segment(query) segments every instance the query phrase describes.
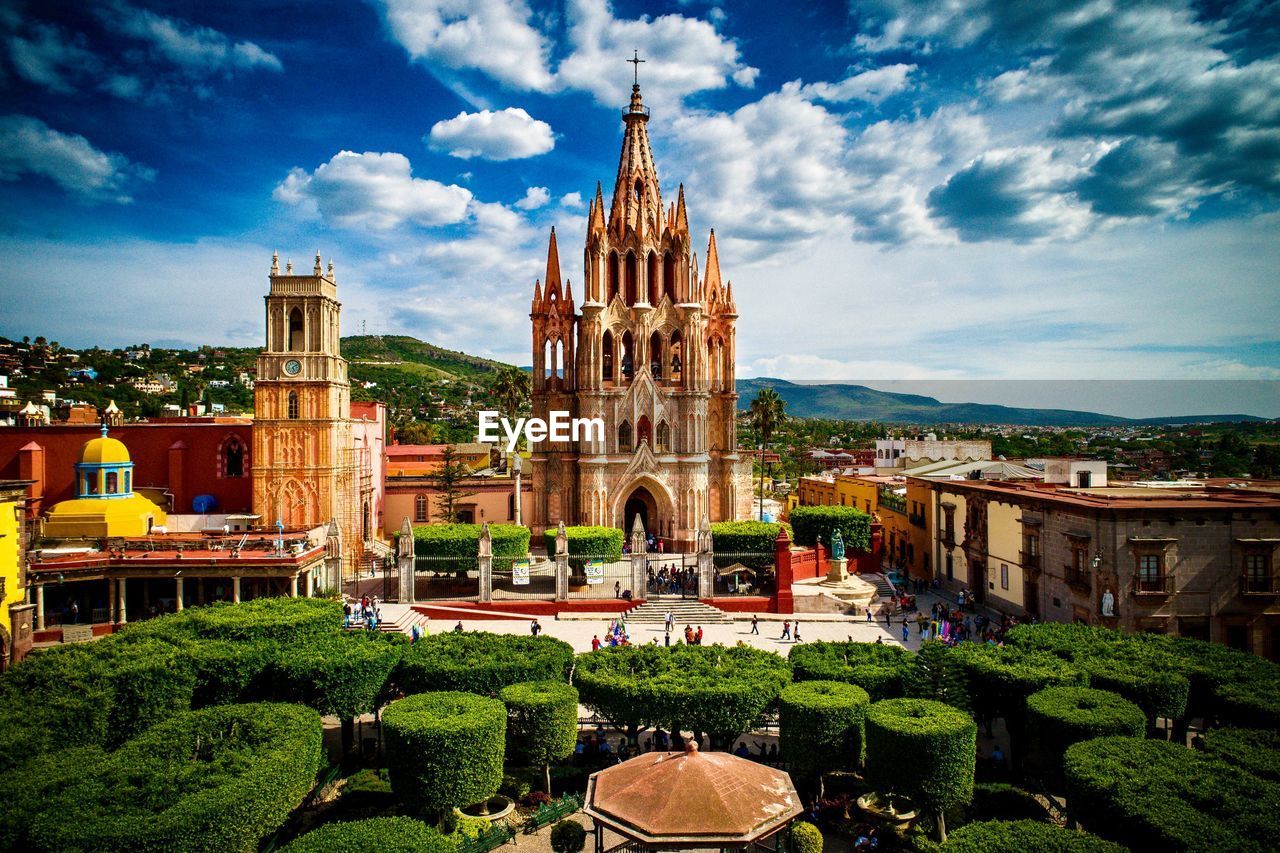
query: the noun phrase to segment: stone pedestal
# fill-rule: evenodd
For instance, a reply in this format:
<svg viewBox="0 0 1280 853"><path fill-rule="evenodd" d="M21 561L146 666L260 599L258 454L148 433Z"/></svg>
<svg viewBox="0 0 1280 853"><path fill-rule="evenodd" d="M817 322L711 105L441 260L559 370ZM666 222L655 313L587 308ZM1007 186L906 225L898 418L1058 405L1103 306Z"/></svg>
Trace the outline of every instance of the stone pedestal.
<svg viewBox="0 0 1280 853"><path fill-rule="evenodd" d="M407 515L403 521L397 544L398 601L402 604L413 604L415 600L415 559L412 527Z"/></svg>
<svg viewBox="0 0 1280 853"><path fill-rule="evenodd" d="M568 553L555 555L555 600L564 601L568 600L570 567Z"/></svg>
<svg viewBox="0 0 1280 853"><path fill-rule="evenodd" d="M838 559L832 559L828 561L829 568L827 574L827 580L833 582L842 582L848 578L848 561L845 557Z"/></svg>

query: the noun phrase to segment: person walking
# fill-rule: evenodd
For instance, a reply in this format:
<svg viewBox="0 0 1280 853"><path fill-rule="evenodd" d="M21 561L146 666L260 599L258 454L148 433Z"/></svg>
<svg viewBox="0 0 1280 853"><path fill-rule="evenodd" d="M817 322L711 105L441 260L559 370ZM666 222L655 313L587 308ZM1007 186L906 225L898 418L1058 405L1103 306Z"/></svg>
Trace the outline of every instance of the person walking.
<svg viewBox="0 0 1280 853"><path fill-rule="evenodd" d="M784 620L784 624L780 641L786 641L791 639L791 624L790 620Z"/></svg>
<svg viewBox="0 0 1280 853"><path fill-rule="evenodd" d="M902 624L901 629L902 640L904 644L908 641L909 635L909 628L907 622L904 620Z"/></svg>
<svg viewBox="0 0 1280 853"><path fill-rule="evenodd" d="M695 634L695 645L701 646L703 639L703 629L699 625Z"/></svg>
<svg viewBox="0 0 1280 853"><path fill-rule="evenodd" d="M750 633L754 635L759 635L758 619L758 615L753 615L751 622L751 628Z"/></svg>
<svg viewBox="0 0 1280 853"><path fill-rule="evenodd" d="M674 618L672 612L668 609L665 615L665 627L667 632L670 632L674 630Z"/></svg>
<svg viewBox="0 0 1280 853"><path fill-rule="evenodd" d="M669 647L670 645L670 638L671 636L669 628L664 634L664 646Z"/></svg>
<svg viewBox="0 0 1280 853"><path fill-rule="evenodd" d="M868 604L866 612L866 623L872 623L873 621L872 610L870 604Z"/></svg>
<svg viewBox="0 0 1280 853"><path fill-rule="evenodd" d="M800 628L800 624L797 619L793 626L793 634L794 642L798 643L802 642L801 637Z"/></svg>

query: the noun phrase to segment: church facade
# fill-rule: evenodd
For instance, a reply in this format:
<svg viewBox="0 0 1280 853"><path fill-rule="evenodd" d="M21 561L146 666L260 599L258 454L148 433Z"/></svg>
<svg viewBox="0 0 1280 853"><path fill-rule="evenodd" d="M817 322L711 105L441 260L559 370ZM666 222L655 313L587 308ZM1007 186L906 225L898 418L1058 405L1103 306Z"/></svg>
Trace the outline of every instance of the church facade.
<svg viewBox="0 0 1280 853"><path fill-rule="evenodd" d="M559 524L616 526L630 531L636 518L673 550L689 550L704 523L750 517L751 460L736 447L734 360L736 312L731 283L722 280L713 230L702 273L693 249L682 184L676 202L664 207L647 131L649 115L636 84L624 116L624 138L612 200L607 211L599 184L589 211L580 306L576 306L571 282L562 279L555 232L551 233L545 278L536 282L531 313L533 337L532 407L535 418L565 410L572 417L599 418L605 423L604 439L541 443L532 449L534 535Z"/></svg>

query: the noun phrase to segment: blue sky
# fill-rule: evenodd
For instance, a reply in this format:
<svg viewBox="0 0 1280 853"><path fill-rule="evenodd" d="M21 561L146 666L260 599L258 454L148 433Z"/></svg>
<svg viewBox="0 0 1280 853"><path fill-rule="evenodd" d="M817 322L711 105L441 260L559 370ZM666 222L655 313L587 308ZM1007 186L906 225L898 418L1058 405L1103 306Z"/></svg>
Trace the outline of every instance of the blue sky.
<svg viewBox="0 0 1280 853"><path fill-rule="evenodd" d="M317 248L337 265L346 331L405 333L475 353L528 364L528 302L543 265L548 228L556 224L567 277L578 280L585 206L598 180L611 190L632 68L623 61L636 49L664 194L684 181L698 246L715 226L722 265L739 301L738 373L803 379L1280 379L1280 12L1262 0L1231 3L969 0L822 3L384 0L373 2L0 2L0 335L44 334L67 343L257 343L271 250L307 268Z"/></svg>

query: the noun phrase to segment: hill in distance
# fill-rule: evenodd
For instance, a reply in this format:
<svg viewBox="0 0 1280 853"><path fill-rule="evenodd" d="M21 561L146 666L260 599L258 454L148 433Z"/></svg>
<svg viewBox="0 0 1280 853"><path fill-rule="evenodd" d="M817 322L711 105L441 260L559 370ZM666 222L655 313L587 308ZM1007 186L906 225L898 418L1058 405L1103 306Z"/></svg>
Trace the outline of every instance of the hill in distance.
<svg viewBox="0 0 1280 853"><path fill-rule="evenodd" d="M450 379L483 382L509 366L502 363L439 347L410 336L396 335L364 335L340 338L342 355L350 361L357 373L362 366L388 368L418 374L429 379Z"/></svg>
<svg viewBox="0 0 1280 853"><path fill-rule="evenodd" d="M1003 424L1027 426L1128 426L1220 422L1249 422L1266 420L1255 416L1240 414L1185 416L1133 419L1093 412L1059 409L1018 408L992 404L966 403L944 403L932 397L882 391L855 384L799 384L771 378L737 380L739 409L746 409L761 388L771 387L786 401L788 414L803 417L922 424L952 423L961 424Z"/></svg>

